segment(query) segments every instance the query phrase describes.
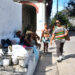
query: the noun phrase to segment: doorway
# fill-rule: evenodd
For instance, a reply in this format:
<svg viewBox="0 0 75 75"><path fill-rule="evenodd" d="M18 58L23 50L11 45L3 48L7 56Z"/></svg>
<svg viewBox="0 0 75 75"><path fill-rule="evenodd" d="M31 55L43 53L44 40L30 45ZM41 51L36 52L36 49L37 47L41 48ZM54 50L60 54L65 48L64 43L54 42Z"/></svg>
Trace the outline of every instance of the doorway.
<svg viewBox="0 0 75 75"><path fill-rule="evenodd" d="M30 5L24 4L22 4L22 29L24 33L26 29L26 28L30 26L31 26L34 31L36 31L36 26L37 28L36 23L36 8Z"/></svg>

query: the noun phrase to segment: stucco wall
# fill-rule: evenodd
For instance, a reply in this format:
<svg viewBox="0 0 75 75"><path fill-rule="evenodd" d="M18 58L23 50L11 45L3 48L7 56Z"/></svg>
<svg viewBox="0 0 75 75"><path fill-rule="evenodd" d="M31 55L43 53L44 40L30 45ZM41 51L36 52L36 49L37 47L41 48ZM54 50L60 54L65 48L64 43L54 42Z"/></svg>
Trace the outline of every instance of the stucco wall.
<svg viewBox="0 0 75 75"><path fill-rule="evenodd" d="M19 3L13 2L13 0L1 0L0 5L0 42L2 38L3 39L11 38L13 33L18 30L21 30L22 28L22 5ZM41 30L44 29L45 17L45 7L44 3L35 3L39 8L39 12L37 14L37 18L36 16L37 20L36 18L37 22L36 20L37 24L37 33L40 37L41 35Z"/></svg>
<svg viewBox="0 0 75 75"><path fill-rule="evenodd" d="M0 3L0 42L2 38L3 39L4 37L4 39L11 38L14 31L19 30L21 30L22 26L22 5L18 3L13 2L13 0L1 0Z"/></svg>
<svg viewBox="0 0 75 75"><path fill-rule="evenodd" d="M37 34L41 37L42 30L44 29L45 19L45 4L43 3L36 3L36 4L39 8L39 12L37 14Z"/></svg>

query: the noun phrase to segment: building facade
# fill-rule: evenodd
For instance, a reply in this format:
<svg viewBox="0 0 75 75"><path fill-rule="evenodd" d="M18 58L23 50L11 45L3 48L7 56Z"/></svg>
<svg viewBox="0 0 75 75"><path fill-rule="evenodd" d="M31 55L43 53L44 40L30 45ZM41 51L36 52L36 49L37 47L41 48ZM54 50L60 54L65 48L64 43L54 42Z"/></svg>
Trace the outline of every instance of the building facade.
<svg viewBox="0 0 75 75"><path fill-rule="evenodd" d="M20 30L24 31L25 28L29 25L31 25L35 31L36 31L39 36L41 36L41 32L44 28L44 24L47 23L49 22L47 22L50 16L52 5L52 0L45 0L47 1L43 0L37 0L39 1L34 0L30 1L32 0L25 0L27 1L23 0L2 0L0 3L0 40L3 39L12 38L12 35L15 31Z"/></svg>

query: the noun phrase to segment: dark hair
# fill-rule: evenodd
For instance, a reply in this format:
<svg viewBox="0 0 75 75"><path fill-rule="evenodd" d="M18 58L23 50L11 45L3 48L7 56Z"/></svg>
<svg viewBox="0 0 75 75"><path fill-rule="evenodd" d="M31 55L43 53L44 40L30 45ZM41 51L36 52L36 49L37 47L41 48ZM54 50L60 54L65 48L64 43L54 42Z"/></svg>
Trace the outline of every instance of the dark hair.
<svg viewBox="0 0 75 75"><path fill-rule="evenodd" d="M56 26L56 21L58 20L61 25L61 20L60 19L56 19L55 24Z"/></svg>
<svg viewBox="0 0 75 75"><path fill-rule="evenodd" d="M27 26L27 30L31 30L32 28L32 26L28 24Z"/></svg>
<svg viewBox="0 0 75 75"><path fill-rule="evenodd" d="M43 24L48 26L48 24L47 23Z"/></svg>
<svg viewBox="0 0 75 75"><path fill-rule="evenodd" d="M55 19L58 20L61 24L61 20L59 19Z"/></svg>
<svg viewBox="0 0 75 75"><path fill-rule="evenodd" d="M31 43L31 40L32 34L27 34L26 37L27 35L27 41L28 39Z"/></svg>

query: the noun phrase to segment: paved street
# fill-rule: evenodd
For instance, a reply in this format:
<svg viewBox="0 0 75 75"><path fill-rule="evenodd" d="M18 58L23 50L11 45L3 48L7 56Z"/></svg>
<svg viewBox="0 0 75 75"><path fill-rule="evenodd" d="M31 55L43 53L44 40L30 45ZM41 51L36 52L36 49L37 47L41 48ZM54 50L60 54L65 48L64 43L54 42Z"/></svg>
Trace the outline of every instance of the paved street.
<svg viewBox="0 0 75 75"><path fill-rule="evenodd" d="M53 45L49 47L49 50L50 54L44 54L46 55L42 54L41 53L41 58L40 59L36 70L35 75L75 75L75 32L70 32L71 40L70 41L66 41L65 45L64 46L64 50L65 60L64 60L60 63L59 64L56 60L56 47L54 43Z"/></svg>

